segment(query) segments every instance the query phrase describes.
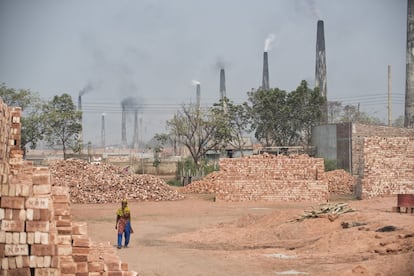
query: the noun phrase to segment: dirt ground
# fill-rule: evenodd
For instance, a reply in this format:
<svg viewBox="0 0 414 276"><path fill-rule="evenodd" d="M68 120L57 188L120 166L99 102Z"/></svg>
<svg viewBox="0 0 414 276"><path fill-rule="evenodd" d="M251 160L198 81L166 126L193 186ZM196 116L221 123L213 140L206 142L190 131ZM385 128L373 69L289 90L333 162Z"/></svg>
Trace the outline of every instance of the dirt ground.
<svg viewBox="0 0 414 276"><path fill-rule="evenodd" d="M366 200L356 200L349 198L338 198L330 203L346 202L355 211L341 215L332 222L326 217L291 222L304 214L304 210L319 209L319 203L304 202L286 203L246 202L242 203L214 202L212 195L186 195L186 199L178 201L148 202L129 202L132 214L132 224L135 232L131 238L130 247L118 250L121 260L129 264L129 269L137 272L140 276L209 275L335 275L389 275L410 276L414 275L414 215L391 212L397 201L396 196ZM74 221L86 221L88 225L88 232L93 241L100 242L108 241L116 246L115 213L120 204L72 204L72 213ZM385 232L376 231L385 226L393 226L395 231Z"/></svg>

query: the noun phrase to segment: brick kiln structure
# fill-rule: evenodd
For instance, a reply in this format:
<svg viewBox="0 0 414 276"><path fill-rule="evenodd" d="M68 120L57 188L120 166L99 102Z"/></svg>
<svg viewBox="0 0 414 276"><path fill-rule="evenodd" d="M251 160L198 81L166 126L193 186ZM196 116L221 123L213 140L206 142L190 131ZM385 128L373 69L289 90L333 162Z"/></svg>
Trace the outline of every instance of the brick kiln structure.
<svg viewBox="0 0 414 276"><path fill-rule="evenodd" d="M414 194L414 137L365 137L363 140L363 145L361 149L362 154L362 158L359 169L359 177L356 191L358 198L370 198L379 196L401 194Z"/></svg>
<svg viewBox="0 0 414 276"><path fill-rule="evenodd" d="M0 197L0 260L0 275L9 276L36 276L73 275L78 276L117 275L121 276L137 274L128 270L128 265L121 262L114 249L109 243L103 244L93 243L87 233L87 225L83 222L73 222L70 211L69 188L52 186L53 181L48 167L34 168L31 162L23 161L23 153L20 147L21 135L21 126L20 122L21 108L8 108L0 98L0 178L1 182Z"/></svg>
<svg viewBox="0 0 414 276"><path fill-rule="evenodd" d="M216 195L216 200L233 201L261 200L268 201L300 201L304 200L309 201L326 201L329 195L327 181L325 181L324 162L323 158L312 158L305 155L294 155L290 156L265 154L263 155L255 155L247 157L230 159L231 158L220 159L220 176L217 180L218 188Z"/></svg>

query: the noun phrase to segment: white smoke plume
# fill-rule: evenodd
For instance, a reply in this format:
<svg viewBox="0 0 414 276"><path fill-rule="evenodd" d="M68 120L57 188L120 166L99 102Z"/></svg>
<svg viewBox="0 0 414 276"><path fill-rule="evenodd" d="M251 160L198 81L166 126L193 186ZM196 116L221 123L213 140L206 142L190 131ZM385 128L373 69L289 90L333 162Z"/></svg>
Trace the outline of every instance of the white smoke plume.
<svg viewBox="0 0 414 276"><path fill-rule="evenodd" d="M196 80L192 80L192 85L194 85L195 86L200 84L200 82Z"/></svg>
<svg viewBox="0 0 414 276"><path fill-rule="evenodd" d="M269 34L265 40L264 49L265 52L267 52L271 49L273 45L272 44L275 39L276 38L274 34Z"/></svg>
<svg viewBox="0 0 414 276"><path fill-rule="evenodd" d="M307 3L307 4L313 17L318 20L320 19L320 15L319 11L316 6L316 4L314 0L309 0L305 2Z"/></svg>

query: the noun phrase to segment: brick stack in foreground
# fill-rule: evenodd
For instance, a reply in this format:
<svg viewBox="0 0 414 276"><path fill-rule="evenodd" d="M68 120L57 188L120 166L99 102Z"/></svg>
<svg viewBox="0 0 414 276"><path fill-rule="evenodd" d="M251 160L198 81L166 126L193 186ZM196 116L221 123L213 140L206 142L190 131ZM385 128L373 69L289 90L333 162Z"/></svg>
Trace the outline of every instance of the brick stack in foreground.
<svg viewBox="0 0 414 276"><path fill-rule="evenodd" d="M73 222L70 212L70 204L69 191L67 187L55 187L49 169L45 167L41 168L34 168L31 162L23 162L23 153L20 149L20 108L9 108L0 100L0 139L7 144L1 145L0 174L1 178L0 193L0 276L96 276L100 275L117 276L132 276L138 273L128 271L128 265L120 261L113 248L99 246L92 244L87 233L86 223Z"/></svg>

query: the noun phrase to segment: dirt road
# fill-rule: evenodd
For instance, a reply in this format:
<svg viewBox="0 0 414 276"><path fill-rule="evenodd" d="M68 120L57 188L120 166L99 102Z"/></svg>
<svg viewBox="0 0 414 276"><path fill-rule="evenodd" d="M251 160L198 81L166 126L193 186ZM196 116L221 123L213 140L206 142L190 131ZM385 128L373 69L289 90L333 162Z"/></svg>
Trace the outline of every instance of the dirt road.
<svg viewBox="0 0 414 276"><path fill-rule="evenodd" d="M121 259L129 264L129 269L143 276L198 275L334 275L414 275L414 216L410 214L391 213L391 208L396 202L396 198L392 197L361 201L351 200L345 201L356 211L341 215L332 222L326 217L294 222L290 221L301 216L307 209L320 207L315 203L259 203L255 202L239 203L214 202L210 195L190 195L185 200L166 202L129 202L132 214L134 233L129 247L118 250ZM89 205L81 204L72 204L72 214L75 221L86 221L88 225L88 233L94 242L109 241L116 246L115 213L120 204ZM387 232L375 232L383 226L393 226L395 231ZM344 223L349 223L350 228L343 228Z"/></svg>

